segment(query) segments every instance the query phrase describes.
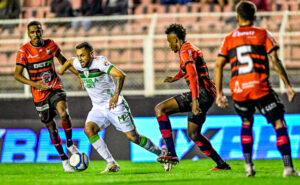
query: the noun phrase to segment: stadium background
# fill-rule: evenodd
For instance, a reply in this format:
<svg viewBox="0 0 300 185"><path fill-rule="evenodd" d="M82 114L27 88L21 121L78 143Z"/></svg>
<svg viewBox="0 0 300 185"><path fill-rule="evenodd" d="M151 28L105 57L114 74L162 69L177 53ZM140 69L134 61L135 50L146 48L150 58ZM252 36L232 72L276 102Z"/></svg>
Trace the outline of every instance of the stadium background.
<svg viewBox="0 0 300 185"><path fill-rule="evenodd" d="M21 45L28 41L26 30L26 24L33 19L37 19L43 23L44 37L54 39L59 45L67 58L73 56L75 44L88 40L94 47L97 54L106 56L112 63L124 70L127 75L123 91L136 119L138 131L153 139L157 144L161 143L157 122L153 119L154 113L153 108L159 102L171 96L188 90L184 80L171 84L162 84L164 77L168 75L174 75L178 70L178 60L176 55L169 50L163 30L172 22L183 24L187 29L187 40L198 46L202 50L212 76L213 69L219 46L224 36L236 27L233 10L234 5L226 5L222 7L216 4L202 4L198 2L190 2L186 4L162 5L157 1L145 0L138 4L128 1L126 6L128 10L128 15L118 15L85 17L47 18L50 11L50 0L23 0L23 4L20 19L8 20L0 20L1 30L0 41L0 162L57 162L56 150L51 145L43 126L40 122L34 108L30 93L30 88L15 81L13 76L16 52ZM300 82L299 78L300 56L300 0L266 0L271 3L269 11L259 12L256 25L267 29L271 31L281 46L279 53L297 93L294 103L288 103L284 91L284 87L272 69L270 79L274 88L280 95L286 107L292 143L293 157L300 158L299 154L300 146L299 138L300 122L298 118ZM224 134L227 129L236 129L235 134L240 125L238 118L230 115L235 115L230 97L230 105L229 109L220 109L214 105L209 112L209 116L204 133L212 140L218 151L226 151L220 155L228 159L241 159L238 136L234 137ZM70 113L73 119L74 137L78 142L79 149L88 153L93 160L101 159L90 146L82 131L86 116L91 107L91 103L85 92L80 89L72 74L68 73L62 79L68 95L68 101ZM140 159L141 156L148 155L129 143L123 134L110 127L102 135L116 160L153 161L154 157ZM204 156L192 146L190 140L185 135L186 119L183 114L179 114L171 119L175 129L176 143L176 149L180 150L181 158L196 160ZM268 134L263 134L255 140L255 151L263 147L268 152L264 155L260 154L254 155L256 159L278 158L279 154L276 150L274 132L267 130L265 120L257 117L257 132L271 132ZM83 22L91 21L91 27L86 31L82 26L77 29L71 27L72 22ZM224 79L225 92L229 95L228 84L230 79L229 66L227 66ZM71 0L74 10L80 6L80 0ZM56 69L60 68L56 60ZM10 26L14 29L3 29ZM221 115L228 115L224 117L217 117Z"/></svg>

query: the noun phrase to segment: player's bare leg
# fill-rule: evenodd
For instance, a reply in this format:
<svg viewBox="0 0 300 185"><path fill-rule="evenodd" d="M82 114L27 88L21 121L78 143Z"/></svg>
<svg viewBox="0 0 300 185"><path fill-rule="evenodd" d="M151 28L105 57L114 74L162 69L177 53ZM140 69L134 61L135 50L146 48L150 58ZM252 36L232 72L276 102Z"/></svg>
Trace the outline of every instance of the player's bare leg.
<svg viewBox="0 0 300 185"><path fill-rule="evenodd" d="M210 170L214 170L212 171L220 170L229 170L231 169L229 165L224 161L214 149L209 141L205 136L201 134L201 126L199 126L203 124L205 118L204 116L201 122L203 122L198 124L189 121L188 124L188 135L195 143L204 154L214 160L214 162L218 165L214 168Z"/></svg>
<svg viewBox="0 0 300 185"><path fill-rule="evenodd" d="M67 140L67 147L68 151L69 151L73 154L79 152L78 148L73 144L72 137L72 121L69 115L67 107L66 101L62 100L58 102L56 106L56 109L62 121L62 126L65 132L65 133Z"/></svg>
<svg viewBox="0 0 300 185"><path fill-rule="evenodd" d="M277 147L282 156L283 161L284 165L284 169L283 174L284 177L293 176L300 176L300 174L294 169L291 154L291 150L289 136L287 131L287 127L284 119L277 119L273 125L274 127L276 132L277 138Z"/></svg>
<svg viewBox="0 0 300 185"><path fill-rule="evenodd" d="M158 104L155 108L155 112L157 119L159 123L159 127L163 138L164 139L168 149L168 153L169 154L158 157L158 162L163 163L165 168L165 170L169 171L171 170L173 165L176 165L179 161L175 149L175 147L172 135L172 129L170 121L168 117L169 114L175 113L180 111L176 99L172 97L172 98L166 100ZM166 163L170 163L172 165L164 164Z"/></svg>
<svg viewBox="0 0 300 185"><path fill-rule="evenodd" d="M107 146L104 141L100 136L99 138L98 132L100 132L100 128L99 127L96 123L92 122L88 122L85 126L84 131L90 142L95 149L104 160L106 160L107 163L106 168L100 173L116 172L120 170L120 167L115 160L108 149Z"/></svg>
<svg viewBox="0 0 300 185"><path fill-rule="evenodd" d="M50 133L50 137L52 142L60 156L60 157L62 160L63 167L65 172L70 172L74 171L72 167L70 166L69 162L68 157L64 152L62 146L62 142L60 137L58 133L58 130L56 124L54 120L51 120L51 121L45 124L48 129L49 133Z"/></svg>

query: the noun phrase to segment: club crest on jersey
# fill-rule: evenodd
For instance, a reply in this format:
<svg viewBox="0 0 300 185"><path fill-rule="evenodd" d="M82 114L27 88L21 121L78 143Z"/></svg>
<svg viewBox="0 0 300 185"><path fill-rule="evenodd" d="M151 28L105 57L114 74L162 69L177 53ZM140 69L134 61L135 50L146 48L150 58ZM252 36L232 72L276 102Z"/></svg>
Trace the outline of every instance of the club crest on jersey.
<svg viewBox="0 0 300 185"><path fill-rule="evenodd" d="M48 49L46 50L47 54L47 55L51 55L52 53L50 49Z"/></svg>
<svg viewBox="0 0 300 185"><path fill-rule="evenodd" d="M83 72L85 73L84 74L87 79L89 75L89 71L87 70Z"/></svg>
<svg viewBox="0 0 300 185"><path fill-rule="evenodd" d="M106 61L104 65L107 66L110 64L107 62Z"/></svg>

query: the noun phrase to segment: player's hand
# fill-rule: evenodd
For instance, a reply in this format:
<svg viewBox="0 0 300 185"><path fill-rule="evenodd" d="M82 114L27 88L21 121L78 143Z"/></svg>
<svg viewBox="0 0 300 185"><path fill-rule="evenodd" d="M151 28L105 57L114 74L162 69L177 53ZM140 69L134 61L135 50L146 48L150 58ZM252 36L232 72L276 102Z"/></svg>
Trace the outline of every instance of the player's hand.
<svg viewBox="0 0 300 185"><path fill-rule="evenodd" d="M218 107L224 108L228 106L228 101L226 97L226 96L221 95L217 95L216 99L216 103Z"/></svg>
<svg viewBox="0 0 300 185"><path fill-rule="evenodd" d="M40 81L36 81L34 84L34 87L41 90L48 90L49 88L49 86L42 80L38 80Z"/></svg>
<svg viewBox="0 0 300 185"><path fill-rule="evenodd" d="M84 90L85 89L84 84L82 80L79 75L77 76L82 89Z"/></svg>
<svg viewBox="0 0 300 185"><path fill-rule="evenodd" d="M110 99L109 104L109 110L113 109L117 106L118 98L120 96L115 95Z"/></svg>
<svg viewBox="0 0 300 185"><path fill-rule="evenodd" d="M295 96L295 93L292 87L291 86L287 86L286 88L286 92L288 97L288 101L291 102L292 102Z"/></svg>
<svg viewBox="0 0 300 185"><path fill-rule="evenodd" d="M165 82L171 83L175 81L176 80L172 77L169 76L165 78L164 81Z"/></svg>
<svg viewBox="0 0 300 185"><path fill-rule="evenodd" d="M197 115L201 113L201 109L199 107L199 103L197 98L193 98L192 103L192 111L194 115Z"/></svg>

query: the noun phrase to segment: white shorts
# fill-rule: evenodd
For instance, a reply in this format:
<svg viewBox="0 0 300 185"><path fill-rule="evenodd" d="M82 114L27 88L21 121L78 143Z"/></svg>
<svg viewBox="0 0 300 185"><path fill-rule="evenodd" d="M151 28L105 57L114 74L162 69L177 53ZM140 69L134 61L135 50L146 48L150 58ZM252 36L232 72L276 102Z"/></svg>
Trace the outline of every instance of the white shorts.
<svg viewBox="0 0 300 185"><path fill-rule="evenodd" d="M109 110L106 106L100 106L98 105L93 107L89 113L87 119L86 118L86 123L90 122L94 122L95 123L99 126L101 130L107 127L111 124L113 124L116 129L123 132L127 132L131 131L135 129L135 126L133 118L128 105L126 101L123 101L121 104L117 105L117 107L113 109Z"/></svg>

